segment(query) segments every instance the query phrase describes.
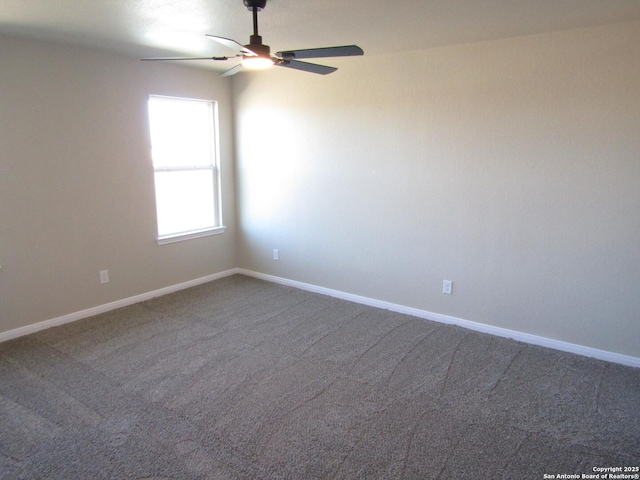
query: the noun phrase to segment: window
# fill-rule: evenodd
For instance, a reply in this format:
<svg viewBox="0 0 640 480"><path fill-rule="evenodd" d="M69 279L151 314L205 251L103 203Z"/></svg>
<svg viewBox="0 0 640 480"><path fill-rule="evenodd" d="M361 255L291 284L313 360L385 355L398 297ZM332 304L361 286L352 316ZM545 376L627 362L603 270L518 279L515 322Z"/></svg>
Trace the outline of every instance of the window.
<svg viewBox="0 0 640 480"><path fill-rule="evenodd" d="M221 221L217 137L217 107L215 102L200 100L155 96L150 96L148 104L153 164L154 168L158 235L158 243L162 244L224 232Z"/></svg>

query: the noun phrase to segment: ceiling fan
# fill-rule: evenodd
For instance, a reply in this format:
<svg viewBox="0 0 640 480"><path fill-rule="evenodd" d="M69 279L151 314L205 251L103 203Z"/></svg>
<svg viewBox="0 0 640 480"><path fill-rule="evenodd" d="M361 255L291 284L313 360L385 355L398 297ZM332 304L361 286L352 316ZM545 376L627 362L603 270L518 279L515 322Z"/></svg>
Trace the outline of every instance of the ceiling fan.
<svg viewBox="0 0 640 480"><path fill-rule="evenodd" d="M364 55L360 47L353 45L294 50L279 51L271 55L270 47L262 43L262 38L258 33L258 12L265 8L267 0L243 0L244 5L253 13L253 33L250 37L250 43L244 46L233 40L212 35L205 35L210 39L236 52L234 56L209 57L199 58L195 57L147 58L141 60L148 61L204 60L224 61L235 58L242 58L242 62L222 73L220 77L230 76L245 70L251 70L267 68L273 66L279 66L324 75L334 72L337 68L298 60L303 59Z"/></svg>

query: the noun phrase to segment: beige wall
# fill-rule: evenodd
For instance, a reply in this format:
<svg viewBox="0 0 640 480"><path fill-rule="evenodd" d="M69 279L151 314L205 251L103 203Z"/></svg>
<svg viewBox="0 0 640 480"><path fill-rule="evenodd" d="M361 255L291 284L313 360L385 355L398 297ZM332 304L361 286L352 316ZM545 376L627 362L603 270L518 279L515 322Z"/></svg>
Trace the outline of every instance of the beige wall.
<svg viewBox="0 0 640 480"><path fill-rule="evenodd" d="M341 68L328 78L278 68L260 75L238 76L234 81L238 183L239 267L433 312L640 358L640 67L640 23L618 25L420 51L393 56L337 59L326 62ZM441 295L442 279L454 280L453 296ZM279 248L280 261L271 260L272 248Z"/></svg>
<svg viewBox="0 0 640 480"><path fill-rule="evenodd" d="M78 48L47 45L43 43L0 37L0 265L0 332L6 331L226 270L235 266L235 222L231 95L230 81L216 79L211 72L163 64L143 63L136 59ZM147 133L146 101L149 93L211 99L219 101L223 205L223 216L228 229L225 234L162 246L155 244L156 228L153 177ZM110 284L100 285L99 270L109 269Z"/></svg>
<svg viewBox="0 0 640 480"><path fill-rule="evenodd" d="M164 64L152 64L101 52L0 36L0 333L226 270L236 266L442 314L640 358L640 136L640 23L612 26L412 52L396 56L335 59L328 62L341 68L335 75L323 77L282 69L235 77L233 81L216 79L212 72ZM153 183L147 136L146 99L148 93L217 99L220 107L225 234L164 246L156 246ZM452 297L440 294L444 278L455 281ZM109 268L111 283L100 286L98 272ZM280 261L271 260L272 248L280 249ZM237 152L234 180L234 127Z"/></svg>

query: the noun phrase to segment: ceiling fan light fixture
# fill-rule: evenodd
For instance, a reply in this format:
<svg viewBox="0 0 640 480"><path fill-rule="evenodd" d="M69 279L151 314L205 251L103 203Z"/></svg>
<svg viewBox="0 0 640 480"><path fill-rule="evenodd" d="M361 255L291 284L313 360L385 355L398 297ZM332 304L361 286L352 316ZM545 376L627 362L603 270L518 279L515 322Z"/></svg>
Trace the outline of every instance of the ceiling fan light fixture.
<svg viewBox="0 0 640 480"><path fill-rule="evenodd" d="M245 56L242 61L242 64L245 69L252 70L261 70L266 69L270 67L274 64L273 60L269 57L255 56Z"/></svg>
<svg viewBox="0 0 640 480"><path fill-rule="evenodd" d="M244 54L242 62L243 68L250 70L262 70L271 67L274 63L270 53L270 46L262 44L262 36L255 34L250 37L250 44L244 47L252 54Z"/></svg>

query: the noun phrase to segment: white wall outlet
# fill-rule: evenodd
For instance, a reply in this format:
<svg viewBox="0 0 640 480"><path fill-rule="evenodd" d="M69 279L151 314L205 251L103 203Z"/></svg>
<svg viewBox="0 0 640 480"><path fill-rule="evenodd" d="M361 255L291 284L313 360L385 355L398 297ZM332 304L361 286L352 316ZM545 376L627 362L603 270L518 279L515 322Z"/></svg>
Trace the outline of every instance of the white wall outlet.
<svg viewBox="0 0 640 480"><path fill-rule="evenodd" d="M279 250L277 249L273 249L273 260L279 260Z"/></svg>
<svg viewBox="0 0 640 480"><path fill-rule="evenodd" d="M99 272L100 276L100 282L101 284L105 284L109 282L109 274L108 270L103 270Z"/></svg>
<svg viewBox="0 0 640 480"><path fill-rule="evenodd" d="M451 295L452 293L452 283L454 283L450 280L443 280L442 293L445 294Z"/></svg>

